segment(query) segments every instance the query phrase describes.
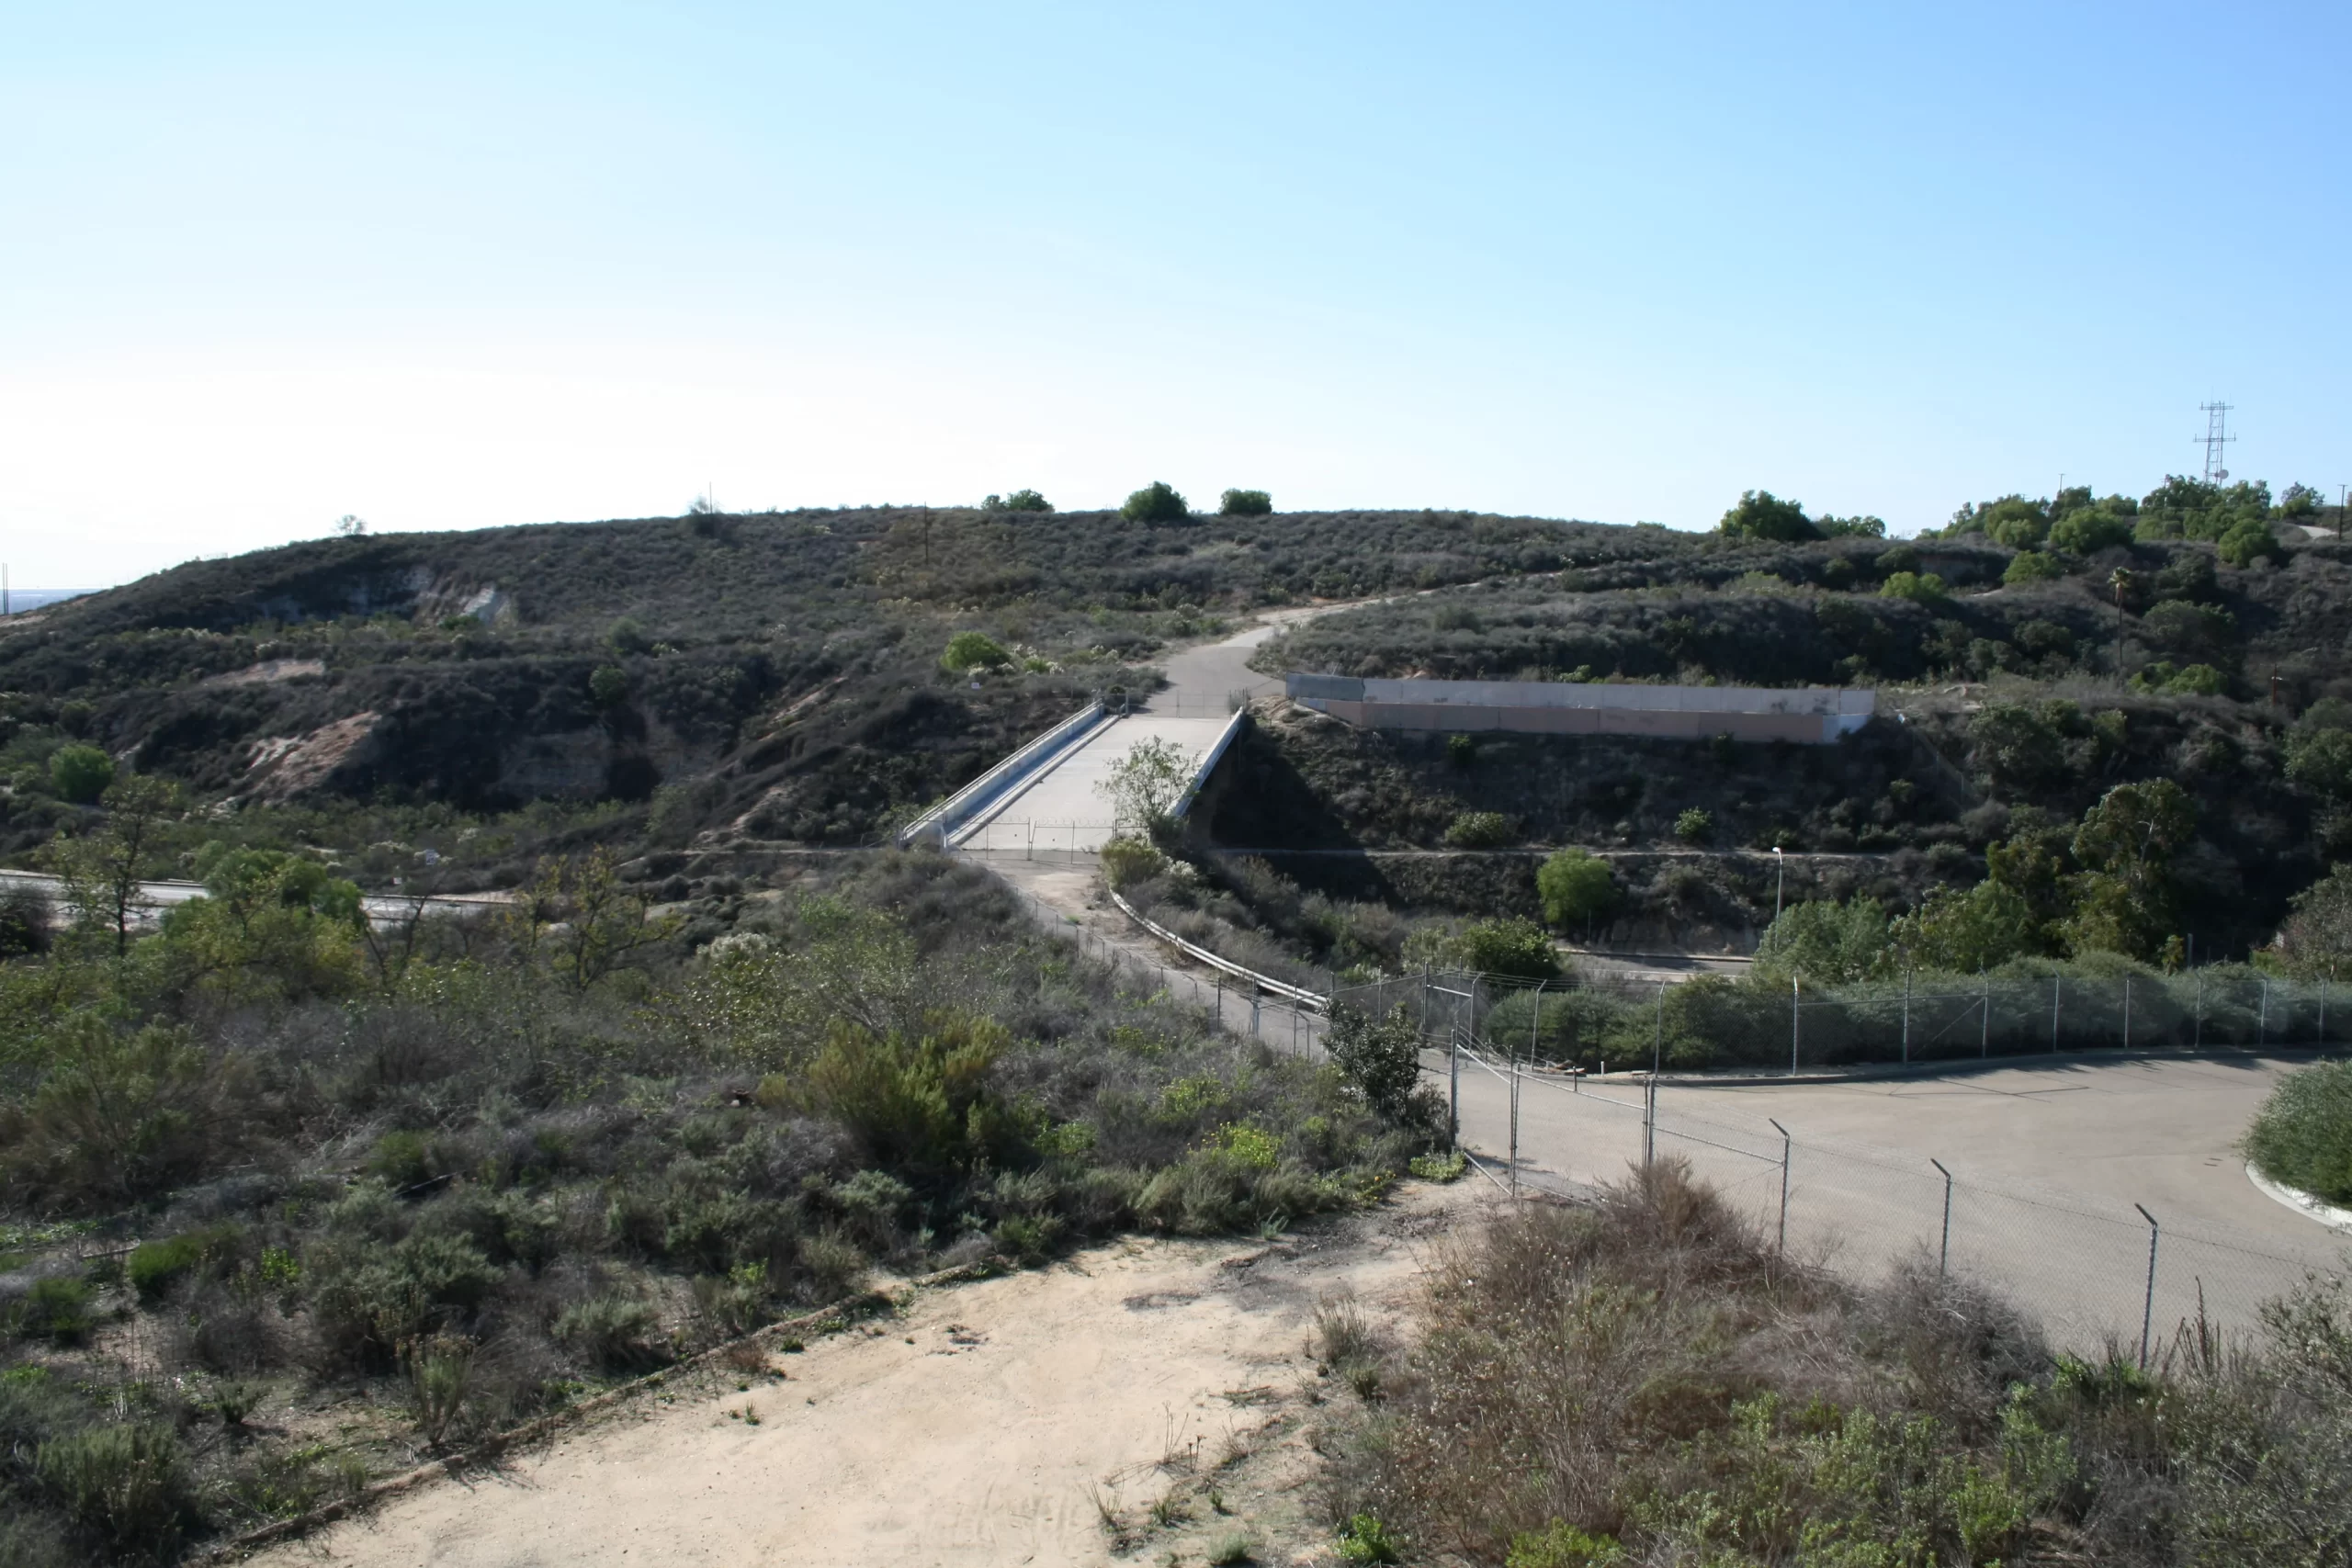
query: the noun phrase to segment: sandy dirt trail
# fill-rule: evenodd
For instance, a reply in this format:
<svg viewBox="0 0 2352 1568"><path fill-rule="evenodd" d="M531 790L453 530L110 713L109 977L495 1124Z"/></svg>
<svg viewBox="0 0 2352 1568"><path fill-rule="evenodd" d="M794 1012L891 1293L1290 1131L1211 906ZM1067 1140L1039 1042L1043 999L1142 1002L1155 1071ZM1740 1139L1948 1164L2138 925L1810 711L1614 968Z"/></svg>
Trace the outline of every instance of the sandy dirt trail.
<svg viewBox="0 0 2352 1568"><path fill-rule="evenodd" d="M1116 1543L1097 1503L1115 1514L1132 1561L1202 1560L1208 1543L1240 1530L1257 1541L1261 1562L1329 1561L1329 1532L1317 1511L1306 1434L1322 1401L1351 1398L1318 1373L1307 1349L1317 1300L1351 1292L1377 1317L1399 1312L1430 1238L1478 1212L1484 1201L1472 1188L1409 1186L1387 1205L1266 1243L1130 1238L1085 1251L1045 1269L917 1293L898 1314L770 1359L774 1373L659 1393L491 1472L439 1483L255 1559L281 1568L302 1562L401 1565L707 1564L962 1565L1109 1563ZM1173 1492L1179 1518L1155 1525L1149 1508Z"/></svg>

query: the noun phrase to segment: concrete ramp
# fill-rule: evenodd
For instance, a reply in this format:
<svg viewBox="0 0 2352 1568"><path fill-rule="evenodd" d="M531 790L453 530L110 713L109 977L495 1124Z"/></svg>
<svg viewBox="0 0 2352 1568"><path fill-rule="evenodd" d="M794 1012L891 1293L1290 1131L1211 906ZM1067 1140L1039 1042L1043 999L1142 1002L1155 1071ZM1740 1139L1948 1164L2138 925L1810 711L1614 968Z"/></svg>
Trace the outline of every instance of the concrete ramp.
<svg viewBox="0 0 2352 1568"><path fill-rule="evenodd" d="M1109 779L1112 767L1141 740L1168 739L1196 762L1215 747L1230 720L1227 714L1165 715L1146 711L1107 722L958 829L948 840L954 847L976 851L1030 852L1092 852L1114 833L1112 804L1099 786Z"/></svg>

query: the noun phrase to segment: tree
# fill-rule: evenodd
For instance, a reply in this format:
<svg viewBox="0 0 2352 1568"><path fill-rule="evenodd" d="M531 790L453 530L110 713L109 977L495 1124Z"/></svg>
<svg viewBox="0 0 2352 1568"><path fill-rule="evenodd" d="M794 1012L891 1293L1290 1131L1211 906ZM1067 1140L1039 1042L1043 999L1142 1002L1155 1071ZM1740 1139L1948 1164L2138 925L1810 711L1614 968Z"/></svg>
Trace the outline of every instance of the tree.
<svg viewBox="0 0 2352 1568"><path fill-rule="evenodd" d="M2325 727L2296 734L2288 741L2287 778L2335 804L2352 801L2352 731Z"/></svg>
<svg viewBox="0 0 2352 1568"><path fill-rule="evenodd" d="M1826 514L1813 521L1815 530L1823 538L1851 537L1883 538L1886 536L1886 523L1875 515L1861 514L1842 518Z"/></svg>
<svg viewBox="0 0 2352 1568"><path fill-rule="evenodd" d="M1095 787L1113 803L1115 822L1121 827L1138 827L1153 832L1163 829L1192 780L1195 760L1173 742L1161 737L1137 741Z"/></svg>
<svg viewBox="0 0 2352 1568"><path fill-rule="evenodd" d="M1714 829L1712 814L1703 808L1694 807L1683 809L1677 817L1674 827L1675 836L1687 842L1696 843L1705 842L1713 837Z"/></svg>
<svg viewBox="0 0 2352 1568"><path fill-rule="evenodd" d="M968 630L955 635L950 640L940 662L948 671L959 673L975 669L1001 667L1012 663L1012 656L1003 647L982 632Z"/></svg>
<svg viewBox="0 0 2352 1568"><path fill-rule="evenodd" d="M1270 493L1262 490L1227 489L1221 497L1220 514L1227 516L1269 516L1273 510Z"/></svg>
<svg viewBox="0 0 2352 1568"><path fill-rule="evenodd" d="M633 616L623 615L614 622L608 633L607 643L614 653L623 656L641 655L650 651L653 645L641 622Z"/></svg>
<svg viewBox="0 0 2352 1568"><path fill-rule="evenodd" d="M2075 906L2062 931L2073 952L2112 952L2141 958L2154 958L2175 931L2174 900L2168 864L2174 853L2191 840L2195 825L2194 804L2179 785L2167 778L2115 786L2086 814L2071 842L2072 853L2085 870L2073 880Z"/></svg>
<svg viewBox="0 0 2352 1568"><path fill-rule="evenodd" d="M1946 886L1933 887L1918 908L1892 923L1891 943L1906 966L1964 974L1990 968L2037 948L2033 911L2021 896L2000 883L1988 879L1963 892Z"/></svg>
<svg viewBox="0 0 2352 1568"><path fill-rule="evenodd" d="M127 952L135 918L145 906L141 888L148 860L164 824L180 811L183 803L175 784L149 775L132 775L107 788L101 802L107 814L102 829L81 838L53 840L45 853L46 862L65 886L66 897L81 924L110 932L117 955Z"/></svg>
<svg viewBox="0 0 2352 1568"><path fill-rule="evenodd" d="M1903 570L1894 572L1884 580L1880 591L1882 596L1925 604L1939 604L1948 596L1947 583L1939 574Z"/></svg>
<svg viewBox="0 0 2352 1568"><path fill-rule="evenodd" d="M1804 513L1800 502L1781 500L1768 491L1744 491L1739 502L1722 516L1717 532L1730 537L1784 542L1799 542L1821 537L1820 532Z"/></svg>
<svg viewBox="0 0 2352 1568"><path fill-rule="evenodd" d="M1549 980L1560 972L1557 953L1544 930L1532 921L1515 917L1475 922L1463 931L1453 946L1462 964L1476 973L1531 980Z"/></svg>
<svg viewBox="0 0 2352 1568"><path fill-rule="evenodd" d="M2278 933L2277 946L2290 972L2300 979L2340 980L2352 972L2352 864L2338 864L2326 876L2290 899L2291 913Z"/></svg>
<svg viewBox="0 0 2352 1568"><path fill-rule="evenodd" d="M1546 919L1556 927L1593 921L1615 904L1617 894L1610 863L1580 848L1568 847L1554 852L1538 869L1536 880Z"/></svg>
<svg viewBox="0 0 2352 1568"><path fill-rule="evenodd" d="M1042 494L1034 489L1022 489L1004 496L992 493L984 498L980 510L989 513L1016 513L1023 512L1045 513L1052 513L1055 509Z"/></svg>
<svg viewBox="0 0 2352 1568"><path fill-rule="evenodd" d="M2277 510L2282 519L2294 520L2317 516L2324 503L2319 491L2312 487L2298 482L2290 484L2280 497Z"/></svg>
<svg viewBox="0 0 2352 1568"><path fill-rule="evenodd" d="M1149 485L1130 494L1121 508L1121 517L1131 522L1182 522L1190 515L1185 497L1163 481L1155 480Z"/></svg>
<svg viewBox="0 0 2352 1568"><path fill-rule="evenodd" d="M2135 534L2132 521L2098 508L2075 512L2052 523L2046 538L2049 548L2080 557L2131 542Z"/></svg>
<svg viewBox="0 0 2352 1568"><path fill-rule="evenodd" d="M676 917L654 917L643 894L619 879L613 851L600 846L583 860L562 857L542 862L536 878L508 917L519 945L533 953L551 946L552 967L582 991L623 965L632 954L667 941L682 923Z"/></svg>
<svg viewBox="0 0 2352 1568"><path fill-rule="evenodd" d="M2002 581L2006 586L2018 586L2063 578L2065 574L2065 565L2054 556L2043 551L2028 549L2022 550L2012 559L2004 572Z"/></svg>
<svg viewBox="0 0 2352 1568"><path fill-rule="evenodd" d="M162 941L187 977L225 987L232 996L321 994L344 989L358 976L357 934L365 918L359 888L305 855L210 842L198 851L194 863L206 894L170 909L164 921Z"/></svg>
<svg viewBox="0 0 2352 1568"><path fill-rule="evenodd" d="M595 668L589 679L589 694L598 706L608 708L617 706L628 696L629 684L626 672L617 666L606 665Z"/></svg>
<svg viewBox="0 0 2352 1568"><path fill-rule="evenodd" d="M1406 1008L1400 1004L1383 1020L1342 1004L1335 1008L1324 1044L1330 1058L1377 1113L1391 1120L1403 1120L1419 1077L1419 1039L1416 1024Z"/></svg>
<svg viewBox="0 0 2352 1568"><path fill-rule="evenodd" d="M1868 976L1883 966L1890 947L1890 930L1883 909L1874 900L1859 895L1847 902L1808 901L1790 906L1768 927L1759 942L1755 962L1756 974L1777 982L1795 976L1821 984L1844 984Z"/></svg>
<svg viewBox="0 0 2352 1568"><path fill-rule="evenodd" d="M74 744L60 748L50 759L51 783L60 797L73 804L85 805L97 801L115 778L115 761L100 748L85 744Z"/></svg>
<svg viewBox="0 0 2352 1568"><path fill-rule="evenodd" d="M2251 566L2255 560L2264 558L2283 563L2287 551L2266 522L2252 517L2233 524L2219 539L2215 549L2219 558L2232 566L2244 569Z"/></svg>
<svg viewBox="0 0 2352 1568"><path fill-rule="evenodd" d="M350 538L366 537L368 531L368 526L364 520L355 514L346 513L341 516L334 525L334 532L341 536Z"/></svg>

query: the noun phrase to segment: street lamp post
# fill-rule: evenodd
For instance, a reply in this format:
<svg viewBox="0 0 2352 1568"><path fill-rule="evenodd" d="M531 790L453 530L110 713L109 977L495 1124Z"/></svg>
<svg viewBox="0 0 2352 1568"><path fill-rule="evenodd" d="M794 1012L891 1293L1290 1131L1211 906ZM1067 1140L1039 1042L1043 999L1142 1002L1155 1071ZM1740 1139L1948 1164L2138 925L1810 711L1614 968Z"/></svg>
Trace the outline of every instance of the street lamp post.
<svg viewBox="0 0 2352 1568"><path fill-rule="evenodd" d="M1776 923L1782 911L1785 880L1785 859L1781 847L1776 844L1772 850L1776 862L1777 872L1776 884L1775 917Z"/></svg>

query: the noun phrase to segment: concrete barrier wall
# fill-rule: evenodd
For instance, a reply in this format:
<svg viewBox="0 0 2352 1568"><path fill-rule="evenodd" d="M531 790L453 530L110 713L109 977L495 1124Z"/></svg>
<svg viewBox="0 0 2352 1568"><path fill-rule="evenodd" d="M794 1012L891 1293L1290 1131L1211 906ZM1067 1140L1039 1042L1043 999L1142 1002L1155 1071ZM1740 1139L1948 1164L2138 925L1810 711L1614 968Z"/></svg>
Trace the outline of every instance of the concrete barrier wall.
<svg viewBox="0 0 2352 1568"><path fill-rule="evenodd" d="M902 829L896 837L898 846L904 849L923 839L944 843L965 823L1020 783L1045 768L1092 732L1095 727L1108 717L1104 705L1098 699L1033 740Z"/></svg>
<svg viewBox="0 0 2352 1568"><path fill-rule="evenodd" d="M1362 679L1294 674L1285 678L1290 698L1358 727L1430 731L1644 735L1672 739L1703 739L1724 734L1739 740L1827 743L1861 728L1875 713L1874 689L1654 686L1602 683L1455 682Z"/></svg>

